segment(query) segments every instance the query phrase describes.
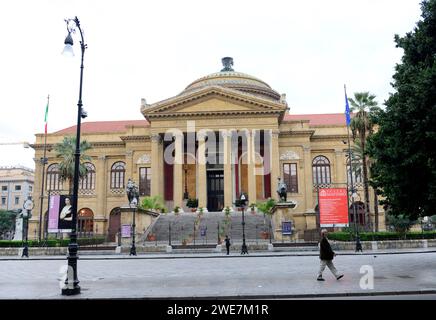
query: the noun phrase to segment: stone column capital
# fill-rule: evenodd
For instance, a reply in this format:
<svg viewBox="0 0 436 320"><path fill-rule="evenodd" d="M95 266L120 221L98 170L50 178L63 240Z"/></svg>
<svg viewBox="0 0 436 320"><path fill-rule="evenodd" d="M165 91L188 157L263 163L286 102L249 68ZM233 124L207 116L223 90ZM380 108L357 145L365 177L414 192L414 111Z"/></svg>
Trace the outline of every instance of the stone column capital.
<svg viewBox="0 0 436 320"><path fill-rule="evenodd" d="M152 142L159 143L163 140L162 139L160 135L161 134L155 133L154 133L150 135L150 138Z"/></svg>
<svg viewBox="0 0 436 320"><path fill-rule="evenodd" d="M99 159L97 160L104 161L108 158L107 157L106 155L99 155L97 158Z"/></svg>
<svg viewBox="0 0 436 320"><path fill-rule="evenodd" d="M126 150L126 154L125 152L126 157L131 158L133 155L133 150Z"/></svg>

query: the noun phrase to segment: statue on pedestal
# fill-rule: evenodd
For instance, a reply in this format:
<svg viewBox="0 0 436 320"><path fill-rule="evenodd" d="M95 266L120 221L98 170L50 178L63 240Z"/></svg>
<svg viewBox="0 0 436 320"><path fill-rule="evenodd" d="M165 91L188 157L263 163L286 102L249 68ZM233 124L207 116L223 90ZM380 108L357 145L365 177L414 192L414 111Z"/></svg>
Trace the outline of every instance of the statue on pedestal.
<svg viewBox="0 0 436 320"><path fill-rule="evenodd" d="M126 190L126 191L129 202L129 206L132 203L133 199L136 199L136 204L138 204L139 200L139 192L138 188L135 183L130 179L129 178L127 183Z"/></svg>
<svg viewBox="0 0 436 320"><path fill-rule="evenodd" d="M282 202L286 202L287 200L287 186L285 182L280 178L278 178L278 185L277 192L279 196L280 200L278 201Z"/></svg>

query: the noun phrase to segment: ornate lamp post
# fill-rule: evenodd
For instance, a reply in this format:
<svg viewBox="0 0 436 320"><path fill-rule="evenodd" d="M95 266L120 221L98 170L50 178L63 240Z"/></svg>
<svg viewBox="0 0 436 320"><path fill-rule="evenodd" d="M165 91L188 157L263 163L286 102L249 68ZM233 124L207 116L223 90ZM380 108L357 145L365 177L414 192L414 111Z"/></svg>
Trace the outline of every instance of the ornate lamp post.
<svg viewBox="0 0 436 320"><path fill-rule="evenodd" d="M67 28L68 34L64 42L66 44L62 54L68 56L74 56L73 49L73 41L71 33L75 33L75 26L79 30L81 38L80 44L81 48L80 84L79 91L79 95L77 115L76 145L74 169L73 186L72 209L72 227L70 235L70 242L68 246L68 254L67 258L68 262L68 275L65 282L65 286L62 290L62 295L73 295L81 293L77 273L77 262L78 258L77 254L78 250L77 237L77 212L79 175L80 153L80 141L81 119L86 118L87 114L83 109L82 98L83 69L84 67L83 63L85 50L87 46L84 41L83 33L80 24L79 20L77 16L73 19L66 19Z"/></svg>
<svg viewBox="0 0 436 320"><path fill-rule="evenodd" d="M28 232L29 220L31 217L31 210L33 209L34 205L34 204L30 196L29 196L27 200L24 202L23 207L24 211L22 211L23 222L24 244L22 255L22 257L29 257L28 252Z"/></svg>
<svg viewBox="0 0 436 320"><path fill-rule="evenodd" d="M246 244L245 235L245 220L244 215L245 207L248 201L248 197L243 193L242 193L239 200L240 200L240 204L242 208L242 226L243 238L243 242L241 250L241 254L248 254L248 249Z"/></svg>
<svg viewBox="0 0 436 320"><path fill-rule="evenodd" d="M126 190L129 202L129 206L133 209L133 213L132 234L132 243L129 256L130 255L132 255L136 256L135 236L136 232L136 218L135 216L137 205L139 201L139 192L137 187L134 182L130 179L128 181Z"/></svg>

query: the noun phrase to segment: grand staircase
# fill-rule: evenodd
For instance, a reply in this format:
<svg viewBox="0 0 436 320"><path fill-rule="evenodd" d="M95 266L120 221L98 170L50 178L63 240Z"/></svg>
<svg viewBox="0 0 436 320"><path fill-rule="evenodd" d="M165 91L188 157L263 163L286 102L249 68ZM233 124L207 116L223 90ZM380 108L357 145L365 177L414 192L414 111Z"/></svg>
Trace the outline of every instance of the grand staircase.
<svg viewBox="0 0 436 320"><path fill-rule="evenodd" d="M202 245L216 245L218 241L219 236L222 241L227 234L233 243L242 242L243 233L242 230L242 212L233 212L228 215L222 212L206 212L201 215L197 213L182 213L178 215L172 214L161 214L148 233L154 234L156 239L152 241L160 242L168 242L171 235L171 244ZM253 214L249 211L244 213L245 221L245 237L247 242L262 241L270 241L267 239L261 239L266 236L263 232L269 232L270 218L260 213ZM148 243L150 240L143 239Z"/></svg>

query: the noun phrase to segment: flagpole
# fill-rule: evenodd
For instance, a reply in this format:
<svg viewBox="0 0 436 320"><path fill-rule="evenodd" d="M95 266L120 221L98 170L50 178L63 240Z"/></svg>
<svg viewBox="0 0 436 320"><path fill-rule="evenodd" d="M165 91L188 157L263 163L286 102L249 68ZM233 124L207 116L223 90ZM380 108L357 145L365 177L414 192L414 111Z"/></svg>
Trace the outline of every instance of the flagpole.
<svg viewBox="0 0 436 320"><path fill-rule="evenodd" d="M50 96L48 94L47 99L47 103L45 117L45 128L44 141L43 158L41 158L42 168L42 183L40 197L40 206L38 235L38 239L39 243L41 242L42 224L42 218L44 194L45 178L45 166L48 162L46 157L47 145L47 115L49 104L49 100Z"/></svg>
<svg viewBox="0 0 436 320"><path fill-rule="evenodd" d="M346 89L346 85L344 83L344 89L346 101L347 125L347 129L348 149L349 157L350 169L350 173L351 195L351 203L353 210L354 221L356 240L356 253L359 249L361 252L361 245L359 237L359 229L357 221L357 215L354 200L354 196L353 196L355 192L353 179L352 162L351 142L350 141L349 119L350 115L349 111L348 104Z"/></svg>

